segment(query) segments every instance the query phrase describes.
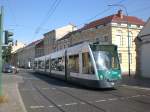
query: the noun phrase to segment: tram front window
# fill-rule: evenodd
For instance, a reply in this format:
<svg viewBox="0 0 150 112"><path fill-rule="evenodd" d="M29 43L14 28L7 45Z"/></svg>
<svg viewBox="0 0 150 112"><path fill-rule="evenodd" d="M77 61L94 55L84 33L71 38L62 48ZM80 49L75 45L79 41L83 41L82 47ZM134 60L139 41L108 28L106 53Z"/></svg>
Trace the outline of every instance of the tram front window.
<svg viewBox="0 0 150 112"><path fill-rule="evenodd" d="M93 54L96 64L98 70L102 70L115 69L119 69L119 64L118 60L117 55L114 54L116 53L113 53L105 51L94 51Z"/></svg>

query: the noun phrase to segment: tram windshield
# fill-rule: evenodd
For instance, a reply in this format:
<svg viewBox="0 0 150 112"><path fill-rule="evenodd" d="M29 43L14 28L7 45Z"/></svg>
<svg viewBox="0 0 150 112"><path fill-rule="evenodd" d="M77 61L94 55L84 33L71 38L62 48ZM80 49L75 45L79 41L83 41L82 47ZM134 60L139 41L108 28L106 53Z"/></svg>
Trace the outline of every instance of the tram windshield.
<svg viewBox="0 0 150 112"><path fill-rule="evenodd" d="M105 51L93 51L93 54L96 64L98 70L102 70L115 69L119 69L119 63L117 53Z"/></svg>

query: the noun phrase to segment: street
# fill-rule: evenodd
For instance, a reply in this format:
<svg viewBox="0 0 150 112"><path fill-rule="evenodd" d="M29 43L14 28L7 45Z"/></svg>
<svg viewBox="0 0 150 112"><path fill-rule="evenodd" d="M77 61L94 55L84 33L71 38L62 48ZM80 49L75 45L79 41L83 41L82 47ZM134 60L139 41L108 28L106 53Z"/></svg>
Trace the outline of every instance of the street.
<svg viewBox="0 0 150 112"><path fill-rule="evenodd" d="M27 112L149 112L150 108L150 89L132 88L134 87L128 86L121 86L117 88L114 90L97 90L85 88L74 84L69 84L64 81L46 76L45 75L37 74L25 71L22 71L16 75L23 77L23 82L19 83L19 90L23 100Z"/></svg>

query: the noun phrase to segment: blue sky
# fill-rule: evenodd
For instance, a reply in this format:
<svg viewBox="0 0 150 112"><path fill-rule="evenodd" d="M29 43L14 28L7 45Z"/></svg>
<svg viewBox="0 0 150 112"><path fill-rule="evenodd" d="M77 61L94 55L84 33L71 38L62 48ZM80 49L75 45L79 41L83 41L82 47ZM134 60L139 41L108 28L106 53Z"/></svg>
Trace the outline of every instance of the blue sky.
<svg viewBox="0 0 150 112"><path fill-rule="evenodd" d="M150 16L150 0L58 0L5 0L0 0L0 5L4 5L4 26L5 30L9 30L15 33L13 37L14 39L25 43L29 43L35 40L42 38L44 33L45 33L56 28L58 28L68 24L68 23L72 23L76 25L80 28L81 27L85 24L91 21L116 13L118 9L121 9L118 7L108 7L109 4L121 3L122 4L127 8L129 15L136 16L144 20L145 22ZM56 9L53 7L55 11L52 14L48 11L52 9L52 4L56 1L56 5L58 3ZM37 29L40 25L40 30L36 33ZM107 9L109 9L107 11L103 11Z"/></svg>

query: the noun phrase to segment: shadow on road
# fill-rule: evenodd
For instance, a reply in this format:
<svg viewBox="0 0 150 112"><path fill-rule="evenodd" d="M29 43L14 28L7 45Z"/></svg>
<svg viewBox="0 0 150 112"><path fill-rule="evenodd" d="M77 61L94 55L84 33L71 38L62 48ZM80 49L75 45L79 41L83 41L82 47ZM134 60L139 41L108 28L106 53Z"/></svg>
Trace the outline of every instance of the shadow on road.
<svg viewBox="0 0 150 112"><path fill-rule="evenodd" d="M66 87L80 89L88 90L99 91L108 91L117 90L114 88L103 88L105 89L95 88L87 87L83 85L81 85L77 83L69 82L59 78L50 76L49 75L41 74L42 73L28 72L35 77L37 77L37 78L46 82L49 84L56 86L62 87Z"/></svg>

